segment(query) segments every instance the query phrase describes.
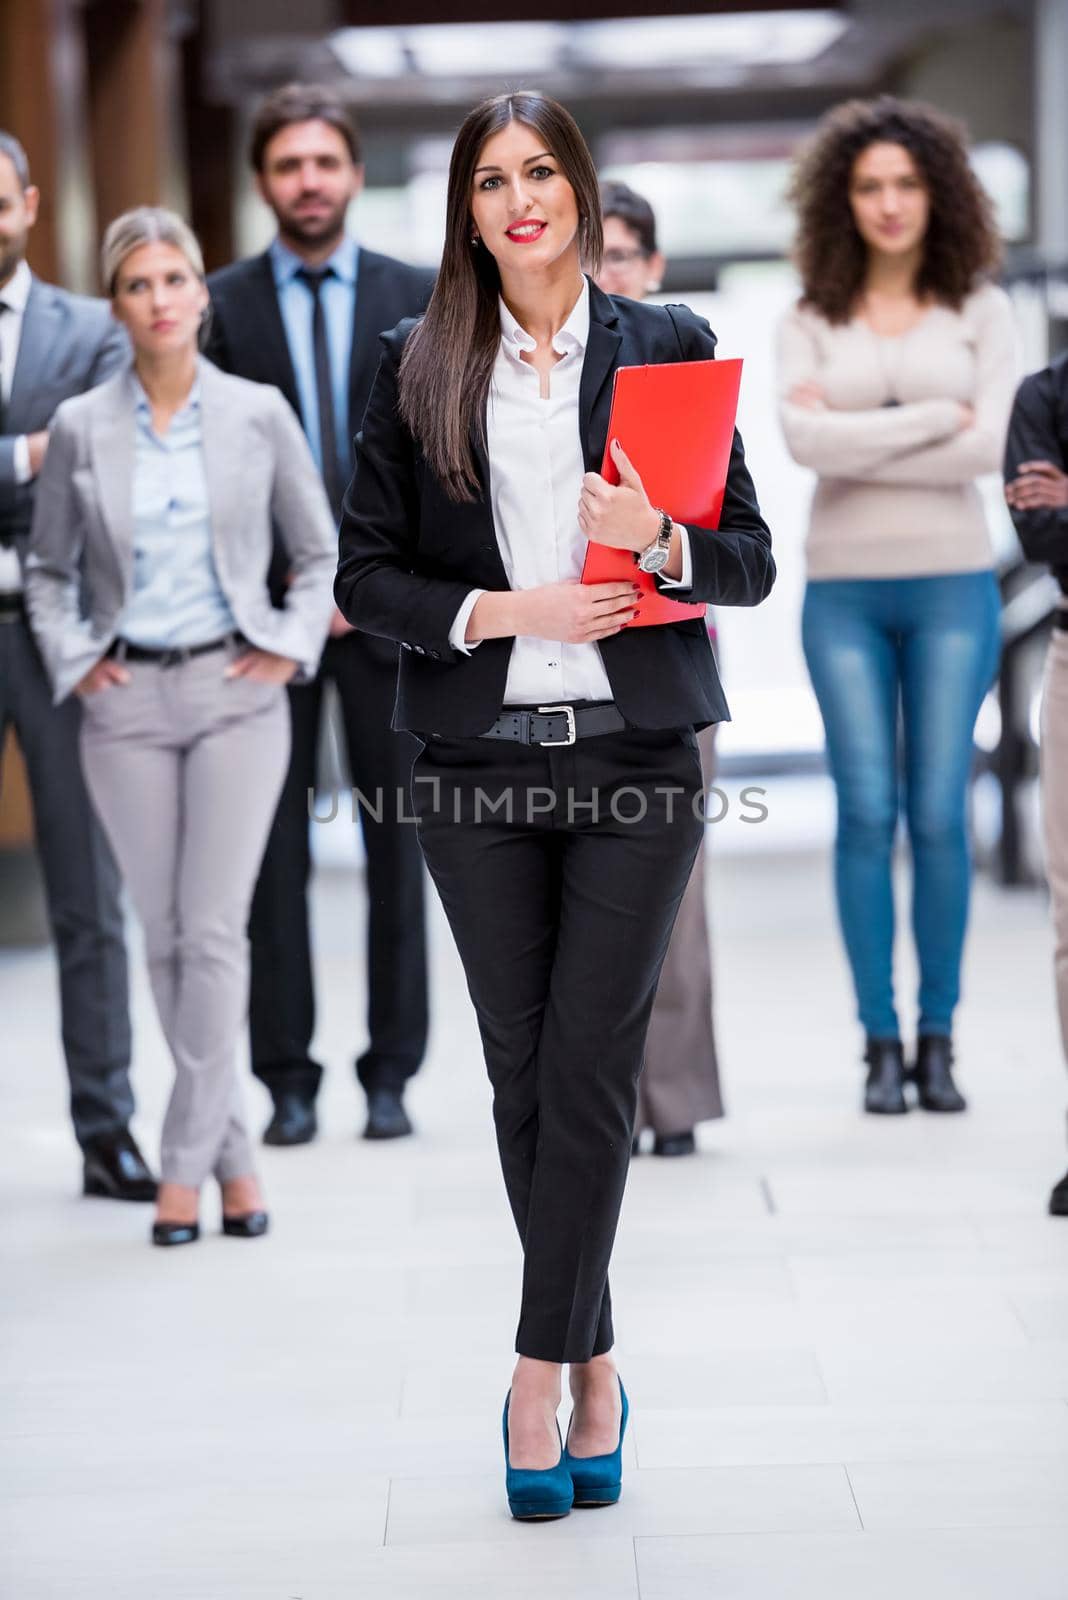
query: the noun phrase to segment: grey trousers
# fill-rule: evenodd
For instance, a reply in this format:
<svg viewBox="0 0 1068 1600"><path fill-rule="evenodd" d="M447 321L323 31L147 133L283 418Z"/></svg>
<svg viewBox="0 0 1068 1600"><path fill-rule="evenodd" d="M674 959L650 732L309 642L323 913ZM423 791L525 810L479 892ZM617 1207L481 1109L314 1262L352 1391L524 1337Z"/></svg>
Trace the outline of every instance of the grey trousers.
<svg viewBox="0 0 1068 1600"><path fill-rule="evenodd" d="M640 1080L635 1133L647 1128L662 1136L691 1130L699 1122L724 1116L713 1023L712 969L705 894L705 867L706 829L679 910L661 974L647 1036L643 1070ZM714 725L697 735L706 792L714 775Z"/></svg>
<svg viewBox="0 0 1068 1600"><path fill-rule="evenodd" d="M81 711L76 700L54 707L43 664L25 620L0 620L0 744L8 724L13 725L25 760L34 811L35 833L58 964L62 1037L69 1081L71 1116L80 1145L125 1129L135 1109L129 1077L131 1050L127 971L119 876L113 857L93 810L79 763L78 745Z"/></svg>
<svg viewBox="0 0 1068 1600"><path fill-rule="evenodd" d="M1064 1051L1068 1060L1068 632L1055 628L1052 633L1046 664L1042 701L1040 749L1042 814L1047 873L1050 889L1055 942L1054 963L1057 1004Z"/></svg>
<svg viewBox="0 0 1068 1600"><path fill-rule="evenodd" d="M127 663L131 684L106 688L83 702L82 757L89 788L113 847L144 930L150 981L176 1074L162 1132L162 1180L198 1188L211 1173L221 1182L253 1171L252 1153L242 1112L237 1067L248 1003L248 917L252 891L288 762L290 718L284 689L242 678L227 681L222 674L233 653L219 650L167 668L151 663Z"/></svg>

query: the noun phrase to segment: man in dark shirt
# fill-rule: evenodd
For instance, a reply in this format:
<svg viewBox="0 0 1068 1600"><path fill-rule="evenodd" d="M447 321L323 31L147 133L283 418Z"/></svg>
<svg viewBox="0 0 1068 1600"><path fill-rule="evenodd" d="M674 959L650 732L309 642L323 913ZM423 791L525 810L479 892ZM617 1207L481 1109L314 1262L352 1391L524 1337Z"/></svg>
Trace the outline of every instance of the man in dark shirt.
<svg viewBox="0 0 1068 1600"><path fill-rule="evenodd" d="M1005 462L1005 494L1024 552L1033 561L1049 563L1062 591L1047 660L1041 719L1041 779L1043 827L1055 933L1055 971L1059 1014L1065 1052L1068 1057L1068 355L1064 353L1043 370L1025 379L1018 390L1011 419ZM1053 1188L1048 1206L1051 1214L1068 1216L1068 1173Z"/></svg>

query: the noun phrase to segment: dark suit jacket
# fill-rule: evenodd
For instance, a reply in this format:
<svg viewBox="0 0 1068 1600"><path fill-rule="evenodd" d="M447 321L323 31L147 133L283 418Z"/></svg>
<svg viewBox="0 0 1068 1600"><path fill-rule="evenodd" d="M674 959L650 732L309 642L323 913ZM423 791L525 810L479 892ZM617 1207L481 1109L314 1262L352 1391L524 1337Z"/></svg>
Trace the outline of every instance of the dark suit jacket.
<svg viewBox="0 0 1068 1600"><path fill-rule="evenodd" d="M1044 460L1068 472L1068 351L1055 359L1048 367L1024 379L1017 392L1010 421L1003 473L1007 482L1016 477L1023 461ZM1030 561L1049 563L1064 593L1068 594L1068 508L1045 508L1011 512L1021 544Z"/></svg>
<svg viewBox="0 0 1068 1600"><path fill-rule="evenodd" d="M208 276L213 311L205 355L224 371L279 388L304 425L291 357L278 300L270 255L266 252L232 264ZM353 441L361 425L379 356L378 338L382 331L424 310L433 287L433 274L361 247L358 254L355 315L349 373L348 432ZM289 564L283 544L276 539L269 586L275 605L283 604Z"/></svg>
<svg viewBox="0 0 1068 1600"><path fill-rule="evenodd" d="M34 277L26 307L10 397L4 409L4 431L0 439L0 542L14 544L22 556L29 535L33 511L34 481L19 486L15 478L14 450L17 437L47 429L59 404L98 385L129 359L129 346L124 330L113 320L107 302L69 293Z"/></svg>
<svg viewBox="0 0 1068 1600"><path fill-rule="evenodd" d="M397 374L401 353L414 322L408 321L383 336L384 351L357 444L357 469L343 509L335 598L340 609L358 628L402 642L395 728L457 736L478 735L489 727L501 709L513 640L486 640L468 655L453 650L447 638L459 607L472 587L501 592L509 587L501 559L488 496L489 466L484 449L475 452L483 494L471 504L449 500L397 413ZM700 726L730 718L703 619L624 631L600 642L600 648L616 704L630 722L641 727ZM591 283L589 335L580 388L579 419L586 470L600 470L609 420L613 375L617 367L713 358L716 340L707 323L683 306L657 307L603 294ZM760 512L739 436L735 434L720 525L716 532L690 527L693 587L670 591L675 599L728 605L756 605L769 593L775 576L770 534Z"/></svg>
<svg viewBox="0 0 1068 1600"><path fill-rule="evenodd" d="M301 414L294 372L276 292L270 256L267 252L218 270L207 279L212 302L212 318L206 354L218 366L241 377L277 386L300 418ZM349 375L349 433L353 439L359 430L379 358L378 336L404 318L417 315L426 307L433 285L433 274L361 247L358 256L355 313Z"/></svg>

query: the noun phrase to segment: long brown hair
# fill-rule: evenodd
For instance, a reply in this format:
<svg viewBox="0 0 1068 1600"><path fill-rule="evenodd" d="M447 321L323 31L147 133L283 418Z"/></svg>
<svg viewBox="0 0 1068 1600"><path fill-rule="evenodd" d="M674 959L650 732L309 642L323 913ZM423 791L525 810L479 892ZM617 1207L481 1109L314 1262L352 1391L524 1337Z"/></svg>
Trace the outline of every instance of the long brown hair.
<svg viewBox="0 0 1068 1600"><path fill-rule="evenodd" d="M914 161L929 195L929 219L914 291L957 310L984 275L994 272L1000 259L1000 244L990 200L969 164L964 126L930 107L885 96L872 102L850 101L835 108L822 119L811 141L800 151L788 194L799 215L794 255L802 279L803 301L835 324L849 320L867 268L867 248L856 227L848 197L854 162L873 143L890 143L904 148Z"/></svg>
<svg viewBox="0 0 1068 1600"><path fill-rule="evenodd" d="M597 172L578 125L564 107L539 93L524 91L494 96L475 107L462 122L453 147L448 178L446 233L441 266L427 311L407 341L399 373L399 410L433 471L454 501L472 501L479 487L471 445L472 433L484 444L485 407L500 339L498 300L501 282L496 262L482 241L472 247L471 198L477 161L488 139L515 120L537 132L575 192L578 209L580 258L595 272L602 254L603 234Z"/></svg>

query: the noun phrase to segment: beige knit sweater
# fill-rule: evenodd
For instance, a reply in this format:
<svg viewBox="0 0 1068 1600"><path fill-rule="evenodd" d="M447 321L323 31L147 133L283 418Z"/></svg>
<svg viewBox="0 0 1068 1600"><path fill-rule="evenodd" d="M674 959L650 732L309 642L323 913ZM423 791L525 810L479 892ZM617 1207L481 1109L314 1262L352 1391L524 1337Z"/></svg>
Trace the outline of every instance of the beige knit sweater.
<svg viewBox="0 0 1068 1600"><path fill-rule="evenodd" d="M909 332L895 339L877 335L860 319L833 326L815 311L795 306L780 324L778 351L781 418L788 446L795 459L820 475L811 508L806 550L808 576L815 579L920 576L982 570L994 564L990 536L974 479L1000 468L1017 375L1015 329L1009 300L1002 290L988 284L971 294L959 312L935 304ZM793 387L806 380L821 386L827 409L810 411L787 401ZM960 430L958 401L974 407L974 426Z"/></svg>

